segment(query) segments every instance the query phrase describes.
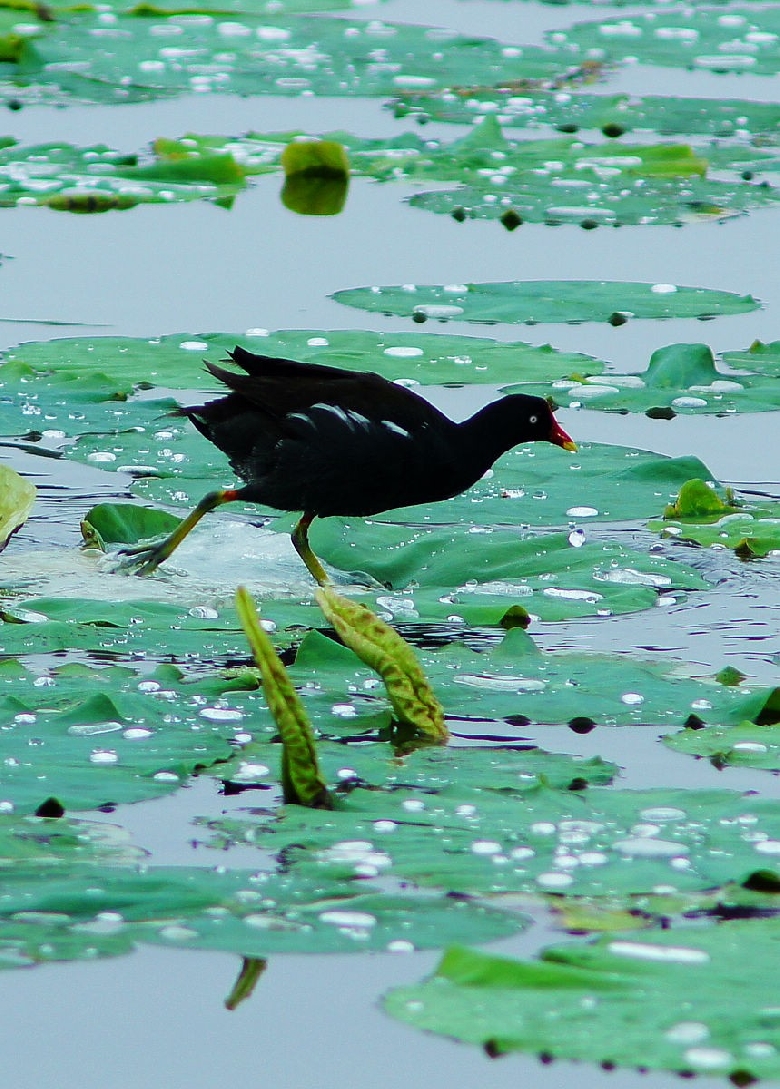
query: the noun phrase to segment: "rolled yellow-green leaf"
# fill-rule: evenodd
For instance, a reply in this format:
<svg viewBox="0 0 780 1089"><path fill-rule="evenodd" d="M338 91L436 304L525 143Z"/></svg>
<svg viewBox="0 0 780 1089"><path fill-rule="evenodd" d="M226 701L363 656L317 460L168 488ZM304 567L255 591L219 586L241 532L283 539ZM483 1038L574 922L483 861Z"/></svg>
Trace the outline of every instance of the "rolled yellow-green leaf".
<svg viewBox="0 0 780 1089"><path fill-rule="evenodd" d="M9 539L25 522L33 506L36 496L36 487L8 466L0 465L0 551L4 549Z"/></svg>
<svg viewBox="0 0 780 1089"><path fill-rule="evenodd" d="M263 679L263 689L268 707L279 729L283 747L282 757L281 780L285 801L313 808L332 809L333 801L319 769L313 732L302 704L288 675L260 622L250 595L243 586L236 590L236 605L238 616Z"/></svg>
<svg viewBox="0 0 780 1089"><path fill-rule="evenodd" d="M293 140L284 149L281 156L281 165L287 178L302 174L313 176L348 179L349 173L349 160L344 146L336 141L312 139Z"/></svg>
<svg viewBox="0 0 780 1089"><path fill-rule="evenodd" d="M315 592L318 604L346 646L382 677L396 718L401 723L415 729L431 741L445 743L448 737L442 706L437 699L412 649L396 631L381 620L365 606L338 595L331 587L321 587Z"/></svg>

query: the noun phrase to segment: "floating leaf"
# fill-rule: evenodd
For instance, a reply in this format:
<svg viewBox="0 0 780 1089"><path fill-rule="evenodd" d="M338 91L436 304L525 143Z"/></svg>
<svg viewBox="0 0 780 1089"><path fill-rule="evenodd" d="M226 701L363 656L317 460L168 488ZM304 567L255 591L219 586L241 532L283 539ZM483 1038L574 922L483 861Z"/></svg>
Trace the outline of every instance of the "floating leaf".
<svg viewBox="0 0 780 1089"><path fill-rule="evenodd" d="M723 360L731 367L759 373L774 378L780 377L780 341L765 343L756 340L747 350L727 352L723 354Z"/></svg>
<svg viewBox="0 0 780 1089"><path fill-rule="evenodd" d="M682 96L635 96L624 93L607 95L528 89L522 94L510 88L474 88L443 94L411 93L399 96L393 104L396 117L411 118L421 122L434 121L470 124L486 115L495 117L503 127L555 127L566 133L581 129L599 130L613 140L637 129L662 135L711 136L742 141L747 137L773 136L780 125L780 107L774 103L735 99L690 98Z"/></svg>
<svg viewBox="0 0 780 1089"><path fill-rule="evenodd" d="M517 606L546 621L632 611L655 606L660 592L683 589L704 589L707 585L695 571L612 542L582 540L564 533L541 537L486 526L410 527L329 519L315 524L312 531L317 553L336 569L363 572L387 589L371 593L371 605L400 622L452 620L453 615L472 625L511 624Z"/></svg>
<svg viewBox="0 0 780 1089"><path fill-rule="evenodd" d="M189 703L196 689L171 690L171 676L166 677L167 685L119 666L91 667L74 664L52 668L43 674L22 669L11 678L6 669L0 707L5 725L0 735L0 756L4 770L0 801L19 813L34 813L45 800L54 797L68 810L83 810L159 797L180 788L194 772L230 758L236 751L231 741L243 713L223 711L216 702L205 700L198 708ZM1 628L27 634L46 624L5 624ZM33 637L28 649L39 655L50 649L47 640ZM79 645L77 628L71 640L63 639L66 650ZM101 634L95 630L95 647L100 646ZM112 638L124 643L118 629Z"/></svg>
<svg viewBox="0 0 780 1089"><path fill-rule="evenodd" d="M717 492L702 480L694 479L683 485L677 500L664 511L663 520L654 519L648 523L648 528L664 536L694 542L705 547L731 548L744 559L760 558L780 550L780 503L773 501L756 502L751 500L729 497L721 499Z"/></svg>
<svg viewBox="0 0 780 1089"><path fill-rule="evenodd" d="M416 1027L489 1048L491 1055L516 1050L613 1066L673 1071L690 1075L729 1075L733 1084L746 1084L759 1078L776 1078L780 1073L778 1028L771 1011L775 1004L775 964L780 938L780 919L727 922L715 927L610 935L592 943L570 943L545 949L537 961L518 961L460 948L448 949L433 976L425 983L394 989L385 998L385 1009L394 1017ZM749 987L738 984L748 977Z"/></svg>
<svg viewBox="0 0 780 1089"><path fill-rule="evenodd" d="M18 531L27 519L34 504L36 496L36 487L7 465L0 465L0 552L6 547L11 536Z"/></svg>
<svg viewBox="0 0 780 1089"><path fill-rule="evenodd" d="M458 894L550 893L599 897L651 893L665 886L669 892L703 889L744 878L760 867L772 867L772 848L780 831L780 804L725 791L619 790L589 784L590 769L586 761L579 776L576 761L539 752L524 753L502 748L450 750L438 760L418 760L424 749L380 766L375 745L365 761L356 760L351 751L341 756L340 773L351 786L330 814L315 814L296 807L202 819L216 835L211 845L221 849L239 842L284 860L291 873L350 881L375 875ZM548 762L553 780L544 774ZM439 847L430 849L432 836Z"/></svg>
<svg viewBox="0 0 780 1089"><path fill-rule="evenodd" d="M775 378L763 378L758 375L726 374L717 370L711 350L706 344L671 344L655 351L645 372L637 374L611 374L593 378L559 380L552 385L555 402L562 407L584 407L609 411L643 412L651 416L685 414L775 411L780 407L780 388ZM538 387L507 386L503 392L542 392Z"/></svg>
<svg viewBox="0 0 780 1089"><path fill-rule="evenodd" d="M562 652L540 653L530 637L518 628L512 628L499 646L480 654L461 646L451 645L423 655L423 664L448 714L480 719L517 718L543 723L587 722L605 725L650 724L685 725L690 717L711 724L735 724L745 719L777 721L780 714L780 690L756 685L724 686L711 677L685 675L677 662L633 656Z"/></svg>
<svg viewBox="0 0 780 1089"><path fill-rule="evenodd" d="M603 63L612 63L632 57L637 63L679 67L720 73L737 72L758 75L776 75L780 69L780 13L776 7L771 6L760 10L732 10L725 16L716 9L708 10L697 7L686 11L643 14L591 23L580 23L569 29L548 32L549 43L571 62L585 57Z"/></svg>
<svg viewBox="0 0 780 1089"><path fill-rule="evenodd" d="M157 385L172 389L223 389L205 369L204 357L217 362L238 344L258 353L378 373L390 380L402 379L423 384L524 381L545 382L575 373L594 375L604 367L602 362L584 354L561 352L551 347L499 342L486 338L437 333L346 330L283 330L275 332L255 329L248 333L195 335L182 333L155 338L94 337L27 343L6 351L0 370L0 380L32 406L48 391L51 401L57 396L86 401L118 401L130 394L136 386ZM17 416L19 428L29 427L29 417ZM175 429L177 422L173 417L165 422Z"/></svg>
<svg viewBox="0 0 780 1089"><path fill-rule="evenodd" d="M66 829L85 857L72 860L73 850L59 848L54 857L20 861L4 868L3 895L0 904L0 968L18 968L59 961L84 960L127 953L143 941L173 948L222 950L246 957L261 957L274 953L409 951L477 937L487 941L512 934L524 926L523 918L467 902L398 892L385 893L320 878L312 880L271 870L218 872L212 869L189 867L142 867L123 862L117 849L103 861L83 849L94 828L117 834L110 826L78 822ZM39 839L51 838L50 828L62 822L39 822Z"/></svg>
<svg viewBox="0 0 780 1089"><path fill-rule="evenodd" d="M743 722L733 726L715 727L699 730L689 728L664 738L665 743L675 751L706 758L717 768L732 766L760 768L780 772L780 725L759 725L749 722Z"/></svg>
<svg viewBox="0 0 780 1089"><path fill-rule="evenodd" d="M676 500L665 509L664 514L665 520L677 519L687 522L714 522L724 515L733 513L739 509L729 497L722 499L713 485L700 479L694 479L684 483Z"/></svg>
<svg viewBox="0 0 780 1089"><path fill-rule="evenodd" d="M523 323L606 321L617 325L630 318L710 318L720 315L750 312L760 305L753 297L700 288L677 287L673 285L594 281L563 281L524 281L436 286L411 285L346 289L332 294L335 300L367 311L412 318L418 320Z"/></svg>
<svg viewBox="0 0 780 1089"><path fill-rule="evenodd" d="M10 78L16 99L55 102L71 100L104 103L141 101L194 91L251 95L386 96L407 88L439 89L473 80L489 85L499 80L563 76L571 66L544 48L509 46L487 38L461 36L444 29L387 24L377 20L284 14L251 15L244 11L221 18L219 12L195 14L191 11L167 16L137 8L135 14L118 14L110 25L111 49L94 50L95 36L107 33L100 12L72 11L66 21L41 23L26 41ZM175 35L176 49L171 53L170 36Z"/></svg>

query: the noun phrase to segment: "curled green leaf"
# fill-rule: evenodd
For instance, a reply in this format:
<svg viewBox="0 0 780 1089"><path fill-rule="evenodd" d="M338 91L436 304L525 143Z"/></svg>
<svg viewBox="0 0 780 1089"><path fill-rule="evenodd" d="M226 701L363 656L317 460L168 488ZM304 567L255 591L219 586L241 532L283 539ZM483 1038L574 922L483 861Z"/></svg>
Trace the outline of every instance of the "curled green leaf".
<svg viewBox="0 0 780 1089"><path fill-rule="evenodd" d="M444 713L412 649L395 630L382 621L365 606L342 597L328 586L316 590L316 599L326 617L333 625L342 641L364 662L379 673L384 681L395 716L400 723L411 727L433 742L446 742L448 734L444 721Z"/></svg>
<svg viewBox="0 0 780 1089"><path fill-rule="evenodd" d="M728 496L723 500L712 486L700 479L693 479L684 483L675 502L667 506L662 517L666 520L716 521L724 515L732 513L739 509L730 500Z"/></svg>
<svg viewBox="0 0 780 1089"><path fill-rule="evenodd" d="M251 598L244 586L236 590L236 609L242 626L263 679L263 688L268 706L280 731L283 747L282 770L282 784L285 800L312 808L331 809L333 803L319 769L313 732L301 702L267 635L261 626Z"/></svg>

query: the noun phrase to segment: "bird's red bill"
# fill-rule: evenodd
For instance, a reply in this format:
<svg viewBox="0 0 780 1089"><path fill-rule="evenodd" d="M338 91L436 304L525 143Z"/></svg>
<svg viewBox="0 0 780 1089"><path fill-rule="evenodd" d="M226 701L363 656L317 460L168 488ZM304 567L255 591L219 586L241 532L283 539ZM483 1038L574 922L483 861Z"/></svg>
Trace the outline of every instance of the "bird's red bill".
<svg viewBox="0 0 780 1089"><path fill-rule="evenodd" d="M550 441L568 451L575 452L579 449L576 444L556 420L553 420L553 429L550 437Z"/></svg>

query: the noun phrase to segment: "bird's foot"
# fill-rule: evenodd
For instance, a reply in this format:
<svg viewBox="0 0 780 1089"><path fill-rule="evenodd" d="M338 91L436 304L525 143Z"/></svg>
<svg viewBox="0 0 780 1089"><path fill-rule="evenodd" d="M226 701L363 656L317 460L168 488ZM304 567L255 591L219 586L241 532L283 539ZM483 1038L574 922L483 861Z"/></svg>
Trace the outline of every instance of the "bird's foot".
<svg viewBox="0 0 780 1089"><path fill-rule="evenodd" d="M147 542L138 545L124 547L117 550L112 556L111 570L115 573L144 577L153 574L161 563L165 561L171 553L169 537L157 541Z"/></svg>
<svg viewBox="0 0 780 1089"><path fill-rule="evenodd" d="M350 571L341 573L339 581L345 584L359 587L362 589L387 592L390 588L387 584L379 582L376 578L364 571Z"/></svg>

